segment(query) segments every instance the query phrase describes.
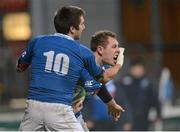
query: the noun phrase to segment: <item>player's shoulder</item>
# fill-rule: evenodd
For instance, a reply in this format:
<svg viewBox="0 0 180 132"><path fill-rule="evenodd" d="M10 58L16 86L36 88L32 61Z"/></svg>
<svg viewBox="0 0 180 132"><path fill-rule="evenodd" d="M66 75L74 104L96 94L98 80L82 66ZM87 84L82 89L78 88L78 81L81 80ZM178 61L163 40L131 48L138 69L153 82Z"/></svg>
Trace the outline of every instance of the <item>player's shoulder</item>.
<svg viewBox="0 0 180 132"><path fill-rule="evenodd" d="M82 44L79 44L80 50L81 53L86 56L94 56L93 52L86 46Z"/></svg>
<svg viewBox="0 0 180 132"><path fill-rule="evenodd" d="M28 43L30 48L33 48L36 44L39 39L41 39L41 36L35 36L33 37L32 37Z"/></svg>
<svg viewBox="0 0 180 132"><path fill-rule="evenodd" d="M44 40L49 40L47 39L52 40L50 39L55 40L57 39L55 38L60 38L56 36L58 35L50 34L45 34L43 35L38 35L32 38L32 39L37 40L43 39Z"/></svg>
<svg viewBox="0 0 180 132"><path fill-rule="evenodd" d="M31 43L35 43L39 40L46 36L47 35L39 35L32 37L30 41Z"/></svg>

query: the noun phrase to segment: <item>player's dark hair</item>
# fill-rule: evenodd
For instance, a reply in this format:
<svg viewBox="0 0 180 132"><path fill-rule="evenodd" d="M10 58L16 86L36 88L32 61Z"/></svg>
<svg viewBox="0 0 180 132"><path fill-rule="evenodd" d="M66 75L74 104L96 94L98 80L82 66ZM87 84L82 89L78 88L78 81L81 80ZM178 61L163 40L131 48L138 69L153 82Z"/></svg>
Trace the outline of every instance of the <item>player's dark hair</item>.
<svg viewBox="0 0 180 132"><path fill-rule="evenodd" d="M102 30L97 32L91 37L90 46L92 51L95 52L96 51L98 46L100 45L104 47L106 47L106 43L108 39L108 37L116 38L116 34L110 31L106 30Z"/></svg>
<svg viewBox="0 0 180 132"><path fill-rule="evenodd" d="M59 10L56 12L54 19L54 24L56 31L56 32L64 34L68 34L69 31L71 26L72 26L78 30L79 28L80 21L80 17L85 15L85 11L79 7L75 6L65 6L63 7Z"/></svg>

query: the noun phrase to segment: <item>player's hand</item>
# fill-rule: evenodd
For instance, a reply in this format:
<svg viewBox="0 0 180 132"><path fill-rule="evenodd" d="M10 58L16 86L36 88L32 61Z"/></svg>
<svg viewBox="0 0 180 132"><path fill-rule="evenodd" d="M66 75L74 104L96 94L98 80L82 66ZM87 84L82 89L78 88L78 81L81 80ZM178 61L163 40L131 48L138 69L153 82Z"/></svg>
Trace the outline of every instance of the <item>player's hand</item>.
<svg viewBox="0 0 180 132"><path fill-rule="evenodd" d="M81 100L77 102L72 105L73 109L73 112L76 113L82 110L83 106L83 100Z"/></svg>
<svg viewBox="0 0 180 132"><path fill-rule="evenodd" d="M125 48L119 48L120 52L117 59L117 63L115 64L120 64L122 68L124 61L124 52Z"/></svg>
<svg viewBox="0 0 180 132"><path fill-rule="evenodd" d="M123 111L124 112L125 111L121 106L116 103L114 99L111 100L111 101L107 103L108 108L108 112L112 117L113 119L114 117L115 122L116 120L117 122L120 117Z"/></svg>

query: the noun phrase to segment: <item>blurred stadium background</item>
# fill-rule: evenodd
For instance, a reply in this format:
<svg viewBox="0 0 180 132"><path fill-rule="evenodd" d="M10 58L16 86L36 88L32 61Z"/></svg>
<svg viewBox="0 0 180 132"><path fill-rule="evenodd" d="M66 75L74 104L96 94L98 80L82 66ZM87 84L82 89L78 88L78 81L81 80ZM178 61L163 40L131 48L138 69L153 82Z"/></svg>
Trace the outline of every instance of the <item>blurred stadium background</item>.
<svg viewBox="0 0 180 132"><path fill-rule="evenodd" d="M180 14L180 0L0 0L0 130L17 130L19 123L22 118L25 105L25 99L30 76L30 71L23 73L17 73L15 70L15 63L18 56L26 46L28 42L34 35L54 33L55 31L53 25L53 15L55 10L65 5L76 5L82 7L87 13L85 21L86 28L84 34L81 39L81 42L89 46L90 37L95 31L103 29L111 30L117 33L120 44L126 48L125 59L125 65L123 71L127 70L129 62L133 57L142 56L148 65L148 72L157 87L157 91L161 91L159 87L162 69L165 67L169 68L174 85L172 101L171 105L163 107L162 112L163 120L161 130L180 130L180 69L180 62L178 58L180 58Z"/></svg>

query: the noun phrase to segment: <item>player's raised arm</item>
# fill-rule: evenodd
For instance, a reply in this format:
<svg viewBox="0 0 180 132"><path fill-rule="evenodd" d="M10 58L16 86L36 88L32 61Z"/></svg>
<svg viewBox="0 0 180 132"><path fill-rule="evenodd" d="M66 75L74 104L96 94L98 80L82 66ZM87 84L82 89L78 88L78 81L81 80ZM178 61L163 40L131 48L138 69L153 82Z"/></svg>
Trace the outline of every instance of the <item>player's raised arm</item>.
<svg viewBox="0 0 180 132"><path fill-rule="evenodd" d="M33 53L33 49L35 44L38 39L38 37L34 38L29 42L29 43L25 51L21 54L16 63L16 69L18 72L22 72L26 70L31 64Z"/></svg>
<svg viewBox="0 0 180 132"><path fill-rule="evenodd" d="M95 80L94 79L88 72L86 69L83 69L80 80L78 85L79 85L83 86L86 91L86 92L88 95L92 95L97 94L100 98L108 107L109 114L115 119L113 120L118 120L122 112L124 112L124 110L121 106L116 103L116 102L110 94L107 89L105 85Z"/></svg>

